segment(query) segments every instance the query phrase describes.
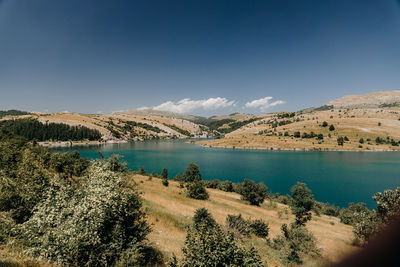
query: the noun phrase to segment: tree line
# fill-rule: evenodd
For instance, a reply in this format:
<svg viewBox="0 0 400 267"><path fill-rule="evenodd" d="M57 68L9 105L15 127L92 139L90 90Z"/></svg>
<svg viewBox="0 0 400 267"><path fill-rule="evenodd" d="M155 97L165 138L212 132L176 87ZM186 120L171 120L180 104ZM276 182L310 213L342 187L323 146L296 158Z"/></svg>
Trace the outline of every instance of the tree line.
<svg viewBox="0 0 400 267"><path fill-rule="evenodd" d="M98 130L89 128L84 126L72 126L62 123L42 123L35 119L16 119L14 120L6 120L0 122L0 130L24 137L30 140L45 141L75 141L88 140L92 141L101 139L101 134Z"/></svg>
<svg viewBox="0 0 400 267"><path fill-rule="evenodd" d="M31 113L27 112L18 110L8 110L4 111L0 110L0 118L7 116L15 116L28 115Z"/></svg>

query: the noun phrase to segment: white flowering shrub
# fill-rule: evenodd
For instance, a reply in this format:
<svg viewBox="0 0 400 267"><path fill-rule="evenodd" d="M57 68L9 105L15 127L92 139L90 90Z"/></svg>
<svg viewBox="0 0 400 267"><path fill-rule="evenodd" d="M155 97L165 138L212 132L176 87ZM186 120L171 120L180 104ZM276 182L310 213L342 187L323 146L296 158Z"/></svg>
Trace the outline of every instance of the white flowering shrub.
<svg viewBox="0 0 400 267"><path fill-rule="evenodd" d="M36 206L33 216L18 229L28 249L29 254L35 257L43 258L62 265L91 266L99 266L114 265L120 261L121 255L127 255L126 250L142 251L139 248L150 230L145 221L145 215L142 209L142 203L136 189L128 182L124 172L114 171L113 161L96 161L89 167L87 177L83 178L82 183L77 187L61 180L53 179L46 194L45 199Z"/></svg>

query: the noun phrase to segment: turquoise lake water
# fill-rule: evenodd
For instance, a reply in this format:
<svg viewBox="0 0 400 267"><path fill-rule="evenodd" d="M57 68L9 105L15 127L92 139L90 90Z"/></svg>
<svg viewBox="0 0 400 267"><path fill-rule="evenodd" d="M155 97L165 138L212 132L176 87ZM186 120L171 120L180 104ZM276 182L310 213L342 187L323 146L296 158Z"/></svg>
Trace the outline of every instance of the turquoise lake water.
<svg viewBox="0 0 400 267"><path fill-rule="evenodd" d="M153 171L160 173L163 167L168 169L170 178L184 171L188 163L193 162L197 163L200 167L203 179L216 179L240 182L245 178L251 179L257 182L264 182L270 191L285 194L290 192L290 187L298 181L306 183L318 201L329 202L342 207L346 206L350 202L365 202L371 208L375 206L372 195L376 192L395 188L400 185L400 152L334 152L264 151L211 148L203 147L180 140L172 140L168 141L149 141L119 144L108 144L104 145L54 149L58 151L79 151L82 157L93 159L99 158L98 150L106 157L115 154L123 155L128 167L133 170L143 167L149 172Z"/></svg>

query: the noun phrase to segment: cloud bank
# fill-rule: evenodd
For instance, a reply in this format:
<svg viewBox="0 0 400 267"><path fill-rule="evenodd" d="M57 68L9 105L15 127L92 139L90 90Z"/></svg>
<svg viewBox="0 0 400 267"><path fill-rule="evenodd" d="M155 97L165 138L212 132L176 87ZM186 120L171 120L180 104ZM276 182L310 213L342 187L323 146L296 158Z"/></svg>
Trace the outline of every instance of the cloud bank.
<svg viewBox="0 0 400 267"><path fill-rule="evenodd" d="M177 113L190 113L194 111L213 111L221 109L226 108L237 106L237 102L226 98L218 97L212 98L198 100L194 100L187 98L177 101L168 101L156 106L152 107L142 107L138 110L145 109L149 109L165 111L169 111ZM245 104L242 108L258 109L263 112L272 107L282 104L286 103L285 101L279 100L273 102L269 102L274 98L269 96L263 98L254 100Z"/></svg>
<svg viewBox="0 0 400 267"><path fill-rule="evenodd" d="M265 111L271 107L277 106L278 105L285 104L286 102L282 100L278 100L273 102L269 102L274 98L270 96L268 96L266 97L254 100L250 102L247 102L245 105L246 108L254 108L262 110L260 111Z"/></svg>
<svg viewBox="0 0 400 267"><path fill-rule="evenodd" d="M195 110L202 110L206 111L215 110L223 108L230 107L235 105L235 101L230 101L225 98L217 97L215 98L211 98L199 100L192 100L189 98L183 99L177 102L169 101L163 103L157 106L152 107L152 109L157 110L171 111L178 113L187 113L191 112ZM145 107L139 109L145 109Z"/></svg>

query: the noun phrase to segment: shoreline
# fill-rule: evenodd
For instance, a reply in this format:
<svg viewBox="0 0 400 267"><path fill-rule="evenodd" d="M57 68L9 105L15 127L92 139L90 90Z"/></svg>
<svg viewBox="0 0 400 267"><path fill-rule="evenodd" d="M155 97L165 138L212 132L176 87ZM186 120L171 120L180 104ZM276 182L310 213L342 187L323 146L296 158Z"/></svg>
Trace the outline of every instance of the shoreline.
<svg viewBox="0 0 400 267"><path fill-rule="evenodd" d="M321 149L314 148L316 149L294 148L276 148L272 147L268 148L256 147L246 147L224 146L216 146L195 142L195 144L197 144L203 147L212 148L230 149L235 150L235 149L244 150L265 151L293 151L302 152L300 151L307 152L330 152L328 151L337 152L400 152L399 148L398 150L392 149L358 149L360 150L352 149L331 149L327 148Z"/></svg>
<svg viewBox="0 0 400 267"><path fill-rule="evenodd" d="M121 140L112 140L110 141L56 141L58 142L46 141L38 142L38 144L42 146L51 148L58 147L65 147L84 146L97 145L108 144L125 143L129 143L129 141Z"/></svg>
<svg viewBox="0 0 400 267"><path fill-rule="evenodd" d="M400 150L390 149L357 149L359 150L351 149L340 149L318 148L311 149L301 148L280 148L272 147L268 148L256 147L238 147L226 145L227 146L210 145L201 143L197 141L188 141L188 139L186 143L199 145L203 147L210 148L215 148L237 150L235 149L242 150L265 151L285 151L308 152L330 152L328 151L337 152L399 152ZM65 147L86 146L97 145L116 144L120 144L129 143L133 141L119 140L110 140L108 141L59 141L55 142L47 141L38 142L39 145L50 148ZM143 142L149 140L138 140L137 142ZM177 139L180 140L186 140L184 139ZM174 140L173 138L168 140Z"/></svg>
<svg viewBox="0 0 400 267"><path fill-rule="evenodd" d="M119 144L135 142L142 142L156 140L186 140L188 144L189 143L196 143L196 141L190 141L188 140L192 139L196 140L203 139L203 137L195 137L191 138L169 138L141 140L119 140L97 141L43 141L37 142L38 144L42 146L51 148L56 147L64 147L85 146L96 145L115 144Z"/></svg>

